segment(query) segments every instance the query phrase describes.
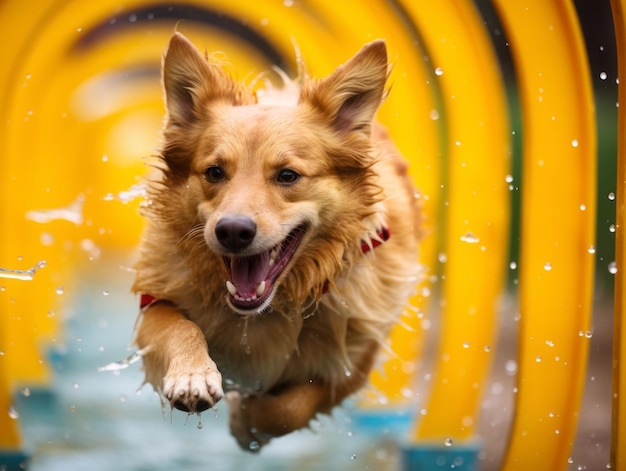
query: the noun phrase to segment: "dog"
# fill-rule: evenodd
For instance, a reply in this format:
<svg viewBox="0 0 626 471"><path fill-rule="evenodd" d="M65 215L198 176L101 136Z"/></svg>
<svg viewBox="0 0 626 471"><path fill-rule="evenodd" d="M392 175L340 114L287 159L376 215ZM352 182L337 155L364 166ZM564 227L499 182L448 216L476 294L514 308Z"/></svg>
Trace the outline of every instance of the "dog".
<svg viewBox="0 0 626 471"><path fill-rule="evenodd" d="M407 164L374 116L387 95L386 84L390 69L384 40L372 41L325 79L311 79L305 74L296 81L258 91L231 78L222 65L196 49L182 34L175 32L163 56L162 79L167 113L153 176L148 178L144 211L147 221L138 256L133 291L141 295L142 305L136 328L135 344L141 349L146 379L173 408L198 415L225 397L228 402L231 432L244 450L256 451L271 439L305 427L318 413L327 413L366 384L375 359L414 291L419 274L418 253L421 218L419 196L407 175Z"/></svg>

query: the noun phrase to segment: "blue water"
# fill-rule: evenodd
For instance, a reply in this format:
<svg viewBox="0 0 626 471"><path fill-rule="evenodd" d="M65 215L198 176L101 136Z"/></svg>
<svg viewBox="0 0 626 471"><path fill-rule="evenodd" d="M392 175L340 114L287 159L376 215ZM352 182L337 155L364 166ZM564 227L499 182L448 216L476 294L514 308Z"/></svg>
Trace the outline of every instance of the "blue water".
<svg viewBox="0 0 626 471"><path fill-rule="evenodd" d="M208 470L382 470L399 468L397 449L386 430L375 437L357 428L351 415L344 409L336 409L332 417L323 417L313 422L310 430L303 430L273 441L258 454L243 452L229 434L227 404L221 402L217 408L202 414L202 429L197 428L199 418L177 411L170 415L169 406L163 414L159 399L148 384L141 389L143 378L139 362L119 372L99 372L97 368L126 357L133 351L129 347L137 311L136 299L128 292L133 275L122 268L89 271L70 287L66 287L64 295L65 304L58 314L64 318L62 335L49 348L49 355L55 371L54 381L50 388L43 390L21 388L16 393L14 403L17 410L26 451L31 455L30 471L79 470Z"/></svg>

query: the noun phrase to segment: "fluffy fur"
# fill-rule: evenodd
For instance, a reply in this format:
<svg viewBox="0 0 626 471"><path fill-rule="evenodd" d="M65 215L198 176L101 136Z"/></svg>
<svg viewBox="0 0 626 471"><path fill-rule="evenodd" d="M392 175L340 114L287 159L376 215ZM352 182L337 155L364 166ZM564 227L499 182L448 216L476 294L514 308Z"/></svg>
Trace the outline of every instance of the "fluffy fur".
<svg viewBox="0 0 626 471"><path fill-rule="evenodd" d="M384 98L388 67L384 41L371 42L328 77L317 81L303 76L301 85L256 92L230 78L220 65L204 57L181 33L174 34L163 59L163 80L168 114L156 174L150 179L146 206L147 226L140 251L133 291L154 296L157 300L143 310L137 326L136 344L146 351L143 360L146 378L174 407L190 413L202 412L226 395L230 407L231 431L244 450L307 425L317 413L328 412L365 383L379 347L402 312L416 284L419 213L414 190L406 176L406 165L383 128L372 120ZM370 250L379 242L382 229L390 230L391 239Z"/></svg>

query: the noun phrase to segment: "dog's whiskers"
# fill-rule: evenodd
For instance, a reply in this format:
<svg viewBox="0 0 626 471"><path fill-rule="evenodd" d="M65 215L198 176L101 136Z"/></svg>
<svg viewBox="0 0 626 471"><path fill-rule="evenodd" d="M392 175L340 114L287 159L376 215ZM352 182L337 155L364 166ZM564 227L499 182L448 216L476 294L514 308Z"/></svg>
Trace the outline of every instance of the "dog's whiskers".
<svg viewBox="0 0 626 471"><path fill-rule="evenodd" d="M203 243L204 241L204 225L199 223L191 227L180 239L176 245L176 248L179 248L184 242L189 241Z"/></svg>

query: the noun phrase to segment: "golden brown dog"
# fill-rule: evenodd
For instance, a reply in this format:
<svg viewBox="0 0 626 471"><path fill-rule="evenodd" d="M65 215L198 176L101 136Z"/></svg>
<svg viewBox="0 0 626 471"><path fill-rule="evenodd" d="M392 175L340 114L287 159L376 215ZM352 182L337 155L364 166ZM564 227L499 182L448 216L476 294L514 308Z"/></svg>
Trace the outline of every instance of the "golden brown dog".
<svg viewBox="0 0 626 471"><path fill-rule="evenodd" d="M195 414L212 406L226 394L230 410L231 431L242 447L255 450L270 439L306 426L317 413L329 411L365 383L378 349L399 317L416 284L419 210L403 161L383 129L372 120L384 97L389 67L384 41L371 42L327 78L316 80L301 78L302 84L255 93L229 77L220 65L207 59L181 33L173 35L163 60L163 79L168 114L155 178L150 178L146 211L148 223L140 252L134 289L146 301L137 327L136 344L145 351L143 361L147 379L174 407Z"/></svg>

